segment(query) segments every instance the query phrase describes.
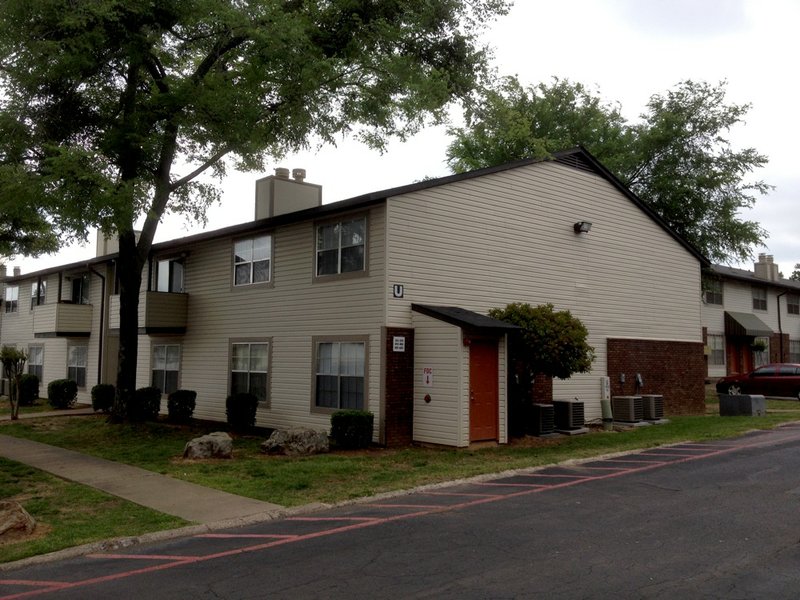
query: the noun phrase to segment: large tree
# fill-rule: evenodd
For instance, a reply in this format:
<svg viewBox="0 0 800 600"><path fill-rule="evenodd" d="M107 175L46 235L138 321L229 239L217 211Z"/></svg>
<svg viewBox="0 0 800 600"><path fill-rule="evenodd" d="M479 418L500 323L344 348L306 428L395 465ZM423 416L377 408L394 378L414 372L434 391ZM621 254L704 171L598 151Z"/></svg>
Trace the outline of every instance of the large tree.
<svg viewBox="0 0 800 600"><path fill-rule="evenodd" d="M506 78L481 94L473 109L467 113L467 126L451 130L454 139L448 149L448 159L452 169L459 172L525 158L545 158L552 152L579 145L586 147L675 230L712 260L726 262L751 258L753 245L762 245L767 234L757 223L744 219L740 211L753 206L757 196L765 193L771 188L762 181L752 179L752 172L766 164L767 158L752 148L735 150L726 137L731 129L741 124L750 106L727 103L725 99L725 81L715 86L702 82L684 81L665 94L652 96L638 122L632 124L622 117L618 104L608 104L581 84L557 79L548 84L525 87L515 78Z"/></svg>
<svg viewBox="0 0 800 600"><path fill-rule="evenodd" d="M429 122L441 120L450 100L467 97L486 68L487 51L476 40L486 21L507 10L506 0L229 0L92 0L6 0L0 13L1 89L0 161L22 171L57 226L83 234L92 225L119 236L120 350L115 413L122 411L134 391L137 356L137 309L142 275L159 221L168 213L184 213L201 219L207 206L219 197L217 188L197 181L205 171L221 177L229 164L241 169L262 169L266 159L349 133L380 149L390 136L405 137ZM133 230L138 218L143 220L138 242Z"/></svg>

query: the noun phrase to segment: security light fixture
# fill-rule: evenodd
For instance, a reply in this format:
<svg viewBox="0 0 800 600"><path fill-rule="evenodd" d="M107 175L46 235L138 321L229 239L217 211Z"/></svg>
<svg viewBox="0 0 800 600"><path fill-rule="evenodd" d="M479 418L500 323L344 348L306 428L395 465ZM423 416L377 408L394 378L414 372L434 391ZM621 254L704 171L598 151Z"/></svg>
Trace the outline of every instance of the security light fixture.
<svg viewBox="0 0 800 600"><path fill-rule="evenodd" d="M584 233L588 233L592 226L592 222L583 221L579 221L574 224L574 230L576 234Z"/></svg>

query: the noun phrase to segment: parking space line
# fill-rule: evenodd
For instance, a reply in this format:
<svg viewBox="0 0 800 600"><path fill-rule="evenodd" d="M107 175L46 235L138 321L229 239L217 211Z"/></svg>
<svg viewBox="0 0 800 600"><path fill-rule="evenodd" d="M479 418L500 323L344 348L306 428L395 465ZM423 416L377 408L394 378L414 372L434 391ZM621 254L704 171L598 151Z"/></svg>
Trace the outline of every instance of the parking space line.
<svg viewBox="0 0 800 600"><path fill-rule="evenodd" d="M105 559L112 559L155 560L183 561L188 560L195 560L202 557L201 556L181 555L155 555L133 554L87 554L86 558Z"/></svg>
<svg viewBox="0 0 800 600"><path fill-rule="evenodd" d="M238 538L245 539L249 538L260 539L289 539L299 537L295 534L238 534L216 533L208 533L204 534L200 534L192 537L211 539L234 539Z"/></svg>

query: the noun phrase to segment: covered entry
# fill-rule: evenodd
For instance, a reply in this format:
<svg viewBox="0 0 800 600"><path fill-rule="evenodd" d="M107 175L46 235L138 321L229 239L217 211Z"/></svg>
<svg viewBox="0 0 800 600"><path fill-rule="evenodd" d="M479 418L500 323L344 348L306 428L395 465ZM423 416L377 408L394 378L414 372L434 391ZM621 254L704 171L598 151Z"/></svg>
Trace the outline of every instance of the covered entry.
<svg viewBox="0 0 800 600"><path fill-rule="evenodd" d="M769 337L773 334L773 330L756 316L752 314L726 311L724 316L725 322L726 360L728 374L745 373L752 371L755 366L752 345L756 337Z"/></svg>
<svg viewBox="0 0 800 600"><path fill-rule="evenodd" d="M457 446L468 446L471 442L484 441L507 442L506 347L506 336L515 326L459 307L437 306L412 304L415 344L414 418L413 437L415 441Z"/></svg>

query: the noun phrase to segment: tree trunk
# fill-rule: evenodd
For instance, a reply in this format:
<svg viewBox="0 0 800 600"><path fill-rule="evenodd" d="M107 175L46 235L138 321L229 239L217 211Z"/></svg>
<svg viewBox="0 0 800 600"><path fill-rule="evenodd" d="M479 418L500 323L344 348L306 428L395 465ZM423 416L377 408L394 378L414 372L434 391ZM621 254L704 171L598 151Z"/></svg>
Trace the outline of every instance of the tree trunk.
<svg viewBox="0 0 800 600"><path fill-rule="evenodd" d="M145 261L139 255L133 229L119 233L119 245L120 249L117 270L119 286L120 306L119 356L115 399L111 419L117 422L124 420L128 413L127 409L133 400L135 390L138 356L138 311L142 274Z"/></svg>

